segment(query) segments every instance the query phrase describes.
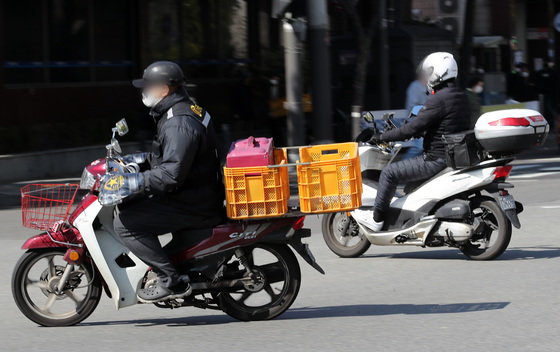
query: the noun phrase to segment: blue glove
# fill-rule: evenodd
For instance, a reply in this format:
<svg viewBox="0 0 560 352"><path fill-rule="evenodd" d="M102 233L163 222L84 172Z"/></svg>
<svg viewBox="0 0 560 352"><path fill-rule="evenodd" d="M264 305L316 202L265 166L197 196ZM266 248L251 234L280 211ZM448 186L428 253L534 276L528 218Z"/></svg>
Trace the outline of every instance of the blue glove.
<svg viewBox="0 0 560 352"><path fill-rule="evenodd" d="M140 164L145 162L149 153L143 153L139 153L126 155L121 157L122 162L126 164L133 163Z"/></svg>
<svg viewBox="0 0 560 352"><path fill-rule="evenodd" d="M112 206L123 202L123 200L144 191L144 179L141 173L110 173L104 175L101 180L99 195L98 199L101 205L106 206Z"/></svg>

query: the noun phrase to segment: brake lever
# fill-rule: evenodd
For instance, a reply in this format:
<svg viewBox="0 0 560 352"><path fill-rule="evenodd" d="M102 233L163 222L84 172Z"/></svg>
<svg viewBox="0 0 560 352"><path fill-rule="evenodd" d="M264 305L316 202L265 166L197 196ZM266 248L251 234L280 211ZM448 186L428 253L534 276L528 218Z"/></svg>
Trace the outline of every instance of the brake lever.
<svg viewBox="0 0 560 352"><path fill-rule="evenodd" d="M394 122L392 119L392 117L395 115L392 113L385 113L383 116L383 120L385 121L387 125L391 127L390 129L398 129L398 127Z"/></svg>

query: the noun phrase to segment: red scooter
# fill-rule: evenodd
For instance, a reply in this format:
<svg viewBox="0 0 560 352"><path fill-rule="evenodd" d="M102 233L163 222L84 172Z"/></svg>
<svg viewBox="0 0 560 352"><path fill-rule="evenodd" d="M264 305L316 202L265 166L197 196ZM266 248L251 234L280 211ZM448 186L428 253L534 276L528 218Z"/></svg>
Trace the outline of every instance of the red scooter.
<svg viewBox="0 0 560 352"><path fill-rule="evenodd" d="M88 317L95 309L104 291L113 301L117 309L138 304L137 290L156 284L156 275L123 244L113 228L114 207L102 207L98 200L100 180L107 170L134 171L138 165L124 164L120 156L122 152L114 134L123 135L129 130L121 120L113 130L113 138L107 148L107 157L93 162L84 169L79 188L89 190L73 211L69 212L79 185L63 184L32 184L22 188L23 225L45 231L26 240L22 248L26 251L16 264L12 279L12 290L17 306L26 317L42 326L65 326L77 324ZM310 230L304 227L304 215L298 212L289 212L286 216L256 221L237 221L206 229L181 231L173 234L173 238L164 248L181 273L189 275L194 293L186 298L154 303L158 308L175 308L189 306L207 309L219 309L237 319L245 321L273 319L286 311L297 297L301 279L300 267L291 247L319 272L325 273L316 262L308 247L300 239L310 236Z"/></svg>

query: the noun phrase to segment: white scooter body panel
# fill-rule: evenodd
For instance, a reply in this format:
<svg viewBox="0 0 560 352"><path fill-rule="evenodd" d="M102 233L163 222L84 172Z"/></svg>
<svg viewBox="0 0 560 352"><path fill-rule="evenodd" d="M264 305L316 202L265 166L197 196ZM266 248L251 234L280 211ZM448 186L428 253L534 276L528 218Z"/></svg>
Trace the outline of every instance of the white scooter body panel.
<svg viewBox="0 0 560 352"><path fill-rule="evenodd" d="M459 193L491 183L494 178L493 173L495 169L493 166L489 168L479 169L459 174L457 170L452 170L429 181L413 192L401 197L393 197L390 207L394 208L403 209L411 211L415 211L431 201L445 199ZM369 207L373 206L377 193L377 189L363 182L362 207ZM491 161L480 163L482 165Z"/></svg>
<svg viewBox="0 0 560 352"><path fill-rule="evenodd" d="M148 268L148 266L132 253L122 242L116 233L114 232L112 224L114 207L102 207L98 201L94 201L76 218L73 224L79 231L94 262L106 283L111 293L115 306L117 309L133 305L138 303L137 296L137 291ZM115 258L124 253L129 256L136 265L132 267L122 268L115 262ZM94 219L98 216L102 225L101 229L94 231L93 226Z"/></svg>
<svg viewBox="0 0 560 352"><path fill-rule="evenodd" d="M463 173L458 173L455 169L451 171L431 180L413 192L395 200L391 203L391 207L413 211L417 210L426 204L432 201L439 201L448 198L452 196L477 187L491 183L494 178L493 172L496 168L487 168L485 169L478 169Z"/></svg>

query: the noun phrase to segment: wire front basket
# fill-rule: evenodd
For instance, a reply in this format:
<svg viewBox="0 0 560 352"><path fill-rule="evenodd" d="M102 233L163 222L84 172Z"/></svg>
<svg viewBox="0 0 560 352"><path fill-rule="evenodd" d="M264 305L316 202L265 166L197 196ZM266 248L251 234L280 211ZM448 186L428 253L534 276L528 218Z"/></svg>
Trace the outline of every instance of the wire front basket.
<svg viewBox="0 0 560 352"><path fill-rule="evenodd" d="M54 223L60 220L65 220L73 203L78 188L78 184L29 184L21 188L22 212L22 220L23 226L44 231L52 227Z"/></svg>

